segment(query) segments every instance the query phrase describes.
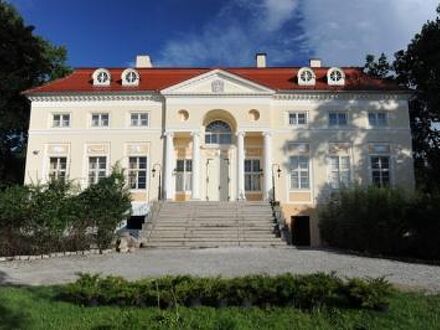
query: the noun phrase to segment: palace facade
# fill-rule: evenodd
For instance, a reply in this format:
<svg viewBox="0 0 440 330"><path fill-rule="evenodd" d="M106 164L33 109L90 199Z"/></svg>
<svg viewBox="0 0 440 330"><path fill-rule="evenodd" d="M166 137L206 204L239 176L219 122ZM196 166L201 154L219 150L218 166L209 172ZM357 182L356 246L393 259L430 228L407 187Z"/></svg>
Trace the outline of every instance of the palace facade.
<svg viewBox="0 0 440 330"><path fill-rule="evenodd" d="M118 162L125 168L132 193L135 214L144 214L151 202L160 199L180 201L248 201L275 200L280 202L287 223L296 216L311 216L310 227L312 245L319 244L317 224L313 217L313 207L333 191L354 183L397 186L413 190L414 180L408 109L408 92L389 82L371 77L354 67L323 67L320 60L311 60L307 67L266 67L266 54L257 54L256 66L243 68L153 68L149 56L137 56L136 68L77 68L69 76L24 92L31 102L31 114L25 183L46 181L52 178L66 178L77 181L83 188L109 174L112 166Z"/></svg>

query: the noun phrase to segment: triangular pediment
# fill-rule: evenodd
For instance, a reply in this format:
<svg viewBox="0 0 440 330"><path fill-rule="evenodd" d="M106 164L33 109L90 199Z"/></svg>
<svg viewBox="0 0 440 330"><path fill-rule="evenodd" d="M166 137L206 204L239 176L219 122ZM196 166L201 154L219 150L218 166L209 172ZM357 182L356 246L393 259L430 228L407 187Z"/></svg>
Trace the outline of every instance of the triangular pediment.
<svg viewBox="0 0 440 330"><path fill-rule="evenodd" d="M229 72L219 69L215 69L179 83L162 90L161 93L165 95L241 95L256 95L261 94L265 95L274 93L274 90Z"/></svg>

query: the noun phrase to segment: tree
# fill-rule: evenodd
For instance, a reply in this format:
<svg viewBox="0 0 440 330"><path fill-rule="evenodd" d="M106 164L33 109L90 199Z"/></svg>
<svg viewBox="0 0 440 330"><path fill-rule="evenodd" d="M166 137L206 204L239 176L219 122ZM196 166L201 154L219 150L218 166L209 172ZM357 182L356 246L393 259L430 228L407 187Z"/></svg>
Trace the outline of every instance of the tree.
<svg viewBox="0 0 440 330"><path fill-rule="evenodd" d="M42 38L33 34L34 27L25 25L22 18L12 5L0 0L0 126L0 183L11 182L22 182L24 169L24 154L27 138L30 109L29 101L20 93L27 89L40 85L45 82L61 77L70 72L70 68L66 65L67 51L63 46L55 46Z"/></svg>
<svg viewBox="0 0 440 330"><path fill-rule="evenodd" d="M435 20L427 22L422 28L421 32L416 35L406 49L397 52L394 64L398 82L413 90L414 94L410 102L410 115L415 159L418 176L424 184L424 188L430 190L439 189L440 185L440 130L436 125L440 120L440 5L437 9L437 16Z"/></svg>
<svg viewBox="0 0 440 330"><path fill-rule="evenodd" d="M380 57L379 57L377 61L376 60L375 56L370 54L366 56L366 62L364 66L364 72L374 77L384 79L391 79L390 72L392 68L392 66L390 65L386 56L383 52Z"/></svg>
<svg viewBox="0 0 440 330"><path fill-rule="evenodd" d="M391 66L385 55L381 55L376 62L375 55L367 55L364 71L375 77L389 79L411 90L413 94L409 102L410 121L413 143L413 154L415 162L416 177L419 187L427 191L440 190L440 66L440 5L437 9L438 15L435 20L426 22L419 34L416 34L406 50L401 50L395 53L395 62Z"/></svg>

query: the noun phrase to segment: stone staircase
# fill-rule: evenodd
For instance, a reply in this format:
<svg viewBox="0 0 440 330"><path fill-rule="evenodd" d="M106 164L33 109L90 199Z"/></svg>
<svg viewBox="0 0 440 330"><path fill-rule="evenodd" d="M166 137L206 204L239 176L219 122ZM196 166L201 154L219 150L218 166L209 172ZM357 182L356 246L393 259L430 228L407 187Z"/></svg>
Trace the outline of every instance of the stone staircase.
<svg viewBox="0 0 440 330"><path fill-rule="evenodd" d="M276 237L273 232L274 226L274 220L271 206L266 202L192 202L164 202L159 210L150 223L145 224L143 230L143 246L153 248L198 248L240 246L262 247L283 246L287 245L281 239Z"/></svg>

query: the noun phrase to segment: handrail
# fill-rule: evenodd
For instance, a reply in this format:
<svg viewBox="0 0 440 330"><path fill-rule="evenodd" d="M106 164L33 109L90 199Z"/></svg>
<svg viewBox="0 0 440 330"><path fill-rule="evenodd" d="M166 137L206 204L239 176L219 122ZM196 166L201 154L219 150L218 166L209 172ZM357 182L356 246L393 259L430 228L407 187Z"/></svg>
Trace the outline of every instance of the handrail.
<svg viewBox="0 0 440 330"><path fill-rule="evenodd" d="M277 237L281 237L284 240L286 240L285 229L285 221L280 204L280 202L272 200L270 203L272 210L273 215L275 224L274 227L274 233Z"/></svg>
<svg viewBox="0 0 440 330"><path fill-rule="evenodd" d="M154 229L157 222L157 216L161 209L163 205L163 201L154 201L150 208L150 209L147 215L143 226L142 231L144 231L144 226L149 226L150 224L150 228L148 230L147 235L143 235L141 236L146 238L147 243L150 239Z"/></svg>

